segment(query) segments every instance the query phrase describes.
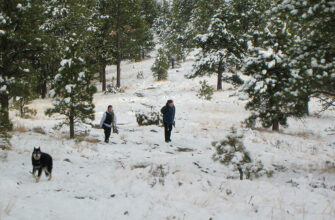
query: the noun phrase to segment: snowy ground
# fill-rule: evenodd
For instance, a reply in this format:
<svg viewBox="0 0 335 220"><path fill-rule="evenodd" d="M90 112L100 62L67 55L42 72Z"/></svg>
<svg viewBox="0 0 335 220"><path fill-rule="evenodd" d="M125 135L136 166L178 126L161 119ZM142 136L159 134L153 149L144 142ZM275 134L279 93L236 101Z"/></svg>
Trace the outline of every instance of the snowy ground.
<svg viewBox="0 0 335 220"><path fill-rule="evenodd" d="M137 63L124 63L122 67L122 82L126 93L105 95L101 93L95 94L96 120L97 125L108 104L113 104L118 119L120 135L112 135L110 144L103 144L103 130L86 127L89 131L84 141L69 140L67 128L58 131L52 129L60 120L61 116L48 117L43 114L44 110L52 105L50 100L37 100L30 106L38 110L37 116L32 119L19 119L12 111L11 116L17 128L13 135L12 141L13 149L8 151L0 151L0 219L180 219L335 219L335 112L326 112L319 117L314 114L318 109L317 103L311 103L312 116L299 120L289 120L290 127L277 134L267 130L245 130L244 144L253 158L262 160L266 168L276 170L272 178L262 177L252 181L227 178L235 174L227 168L211 159L213 152L211 142L225 137L229 132L231 125L240 128L240 123L249 115L244 109L245 101L241 101L232 86L224 84L224 92L216 92L212 101L199 100L196 96L200 79L186 80L183 75L192 69L192 60L188 60L178 68L169 71L169 81L154 82L150 69L153 59ZM176 127L173 133L173 144L166 144L163 140L163 128L155 126L138 127L134 116L137 111L151 111L150 105L156 112L163 106L168 98L174 99L177 108ZM40 146L44 152L51 154L54 160L53 179L49 183L44 175L40 182L36 184L30 173L32 167L30 159L33 146ZM115 68L111 66L108 70L108 81L115 75ZM141 80L136 79L137 71L143 71L145 79ZM32 131L37 127L42 127L46 134L42 134ZM208 81L215 86L215 76ZM180 148L189 148L186 153Z"/></svg>

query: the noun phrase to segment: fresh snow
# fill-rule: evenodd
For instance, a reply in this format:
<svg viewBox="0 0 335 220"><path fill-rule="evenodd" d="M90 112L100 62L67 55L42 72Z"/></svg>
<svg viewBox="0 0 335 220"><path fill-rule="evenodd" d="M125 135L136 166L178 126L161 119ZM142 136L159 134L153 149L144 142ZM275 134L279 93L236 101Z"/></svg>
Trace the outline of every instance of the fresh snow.
<svg viewBox="0 0 335 220"><path fill-rule="evenodd" d="M65 65L69 65L67 66L71 67L72 61L72 59L63 59L60 64L63 68Z"/></svg>
<svg viewBox="0 0 335 220"><path fill-rule="evenodd" d="M201 100L196 97L200 79L188 80L183 76L191 70L194 63L193 57L189 57L179 68L169 70L169 81L155 82L150 71L154 59L148 59L138 63L122 62L122 83L126 93L104 95L101 91L94 96L96 115L93 124L98 125L100 120L108 105L112 104L118 117L119 135L113 134L109 144L103 143L103 130L86 126L75 127L77 133L86 134L81 142L68 139L68 127L57 130L52 128L65 118L59 115L45 116L44 111L53 105L50 99L34 101L29 107L38 110L37 115L32 119L18 118L13 110L10 114L15 127L25 128L26 132L12 132L12 150L6 151L0 150L0 219L6 219L115 219L188 219L192 220L219 219L335 219L335 121L334 112L328 111L320 115L316 115L320 107L316 101L311 103L311 116L301 120L289 119L289 128L283 128L281 132L275 133L265 129L251 130L244 129L244 145L254 161L261 160L266 168L274 170L273 177L239 181L232 169L212 160L213 150L210 142L222 140L234 125L241 133L240 122L249 117L249 112L245 111L246 98L240 99L240 92L230 85L224 83L224 91L215 93L212 101ZM171 144L165 144L163 137L163 128L155 126L139 127L136 122L135 113L157 111L162 107L169 98L175 99L176 108L176 127L173 131ZM54 161L53 178L49 183L43 174L40 182L36 184L31 175L31 152L35 146L40 146L43 151L52 155ZM114 66L109 66L107 78L109 84L117 71ZM144 73L144 79L140 80L135 77L140 70ZM216 85L216 77L207 78L211 85ZM46 134L36 133L40 127ZM97 81L97 85L100 90L101 86Z"/></svg>

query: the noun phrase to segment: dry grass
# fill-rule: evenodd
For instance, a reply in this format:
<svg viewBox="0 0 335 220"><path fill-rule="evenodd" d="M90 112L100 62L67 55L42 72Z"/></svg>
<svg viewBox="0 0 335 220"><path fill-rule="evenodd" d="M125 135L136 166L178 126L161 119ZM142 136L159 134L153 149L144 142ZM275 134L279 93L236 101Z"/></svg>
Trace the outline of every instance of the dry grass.
<svg viewBox="0 0 335 220"><path fill-rule="evenodd" d="M265 128L255 128L252 130L260 131L258 132L265 133L274 133L286 135L296 137L300 137L305 139L310 138L312 137L317 139L321 139L320 135L318 135L314 133L311 131L306 131L291 132L287 132L282 130L276 131L272 131L271 129Z"/></svg>
<svg viewBox="0 0 335 220"><path fill-rule="evenodd" d="M149 166L150 166L150 164L140 163L141 164L136 164L131 166L131 170L138 169L144 169Z"/></svg>
<svg viewBox="0 0 335 220"><path fill-rule="evenodd" d="M11 199L8 203L5 209L4 208L4 213L5 211L6 215L10 215L11 212L15 204L15 200L13 199Z"/></svg>
<svg viewBox="0 0 335 220"><path fill-rule="evenodd" d="M321 170L321 173L324 173L335 174L335 163L327 162L326 162L324 166Z"/></svg>
<svg viewBox="0 0 335 220"><path fill-rule="evenodd" d="M45 135L46 133L42 127L34 127L33 130L36 134L37 133Z"/></svg>
<svg viewBox="0 0 335 220"><path fill-rule="evenodd" d="M89 143L98 143L101 141L99 139L95 138L86 138L83 140Z"/></svg>
<svg viewBox="0 0 335 220"><path fill-rule="evenodd" d="M15 132L24 133L29 131L25 126L21 124L17 124L14 128L13 131Z"/></svg>
<svg viewBox="0 0 335 220"><path fill-rule="evenodd" d="M13 147L10 145L0 144L0 148L1 150L5 150L8 151L13 150Z"/></svg>

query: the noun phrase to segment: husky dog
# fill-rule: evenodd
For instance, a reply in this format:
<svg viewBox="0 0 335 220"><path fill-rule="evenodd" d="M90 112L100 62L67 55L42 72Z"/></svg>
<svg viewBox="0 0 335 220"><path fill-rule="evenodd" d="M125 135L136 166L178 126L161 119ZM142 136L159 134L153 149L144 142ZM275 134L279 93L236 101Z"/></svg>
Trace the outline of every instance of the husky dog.
<svg viewBox="0 0 335 220"><path fill-rule="evenodd" d="M41 150L39 146L38 148L34 148L34 150L32 154L32 161L33 169L32 174L33 176L36 180L36 182L39 182L43 169L45 173L48 178L48 180L51 180L52 176L52 171L53 163L52 158L49 154L41 152ZM38 171L38 175L37 176L35 175L36 171Z"/></svg>

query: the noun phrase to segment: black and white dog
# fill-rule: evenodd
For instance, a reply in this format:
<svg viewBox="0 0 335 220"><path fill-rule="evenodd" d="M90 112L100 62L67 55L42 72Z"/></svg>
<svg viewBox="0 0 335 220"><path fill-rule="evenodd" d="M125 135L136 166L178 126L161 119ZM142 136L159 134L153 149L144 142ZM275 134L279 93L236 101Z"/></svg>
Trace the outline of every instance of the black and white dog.
<svg viewBox="0 0 335 220"><path fill-rule="evenodd" d="M48 180L51 180L52 176L52 172L53 164L52 158L49 154L41 152L40 147L36 148L34 148L34 150L32 154L32 161L33 169L32 174L33 176L36 180L36 182L39 182L43 169L45 173L48 178ZM37 176L35 175L36 171L38 171L38 175Z"/></svg>

